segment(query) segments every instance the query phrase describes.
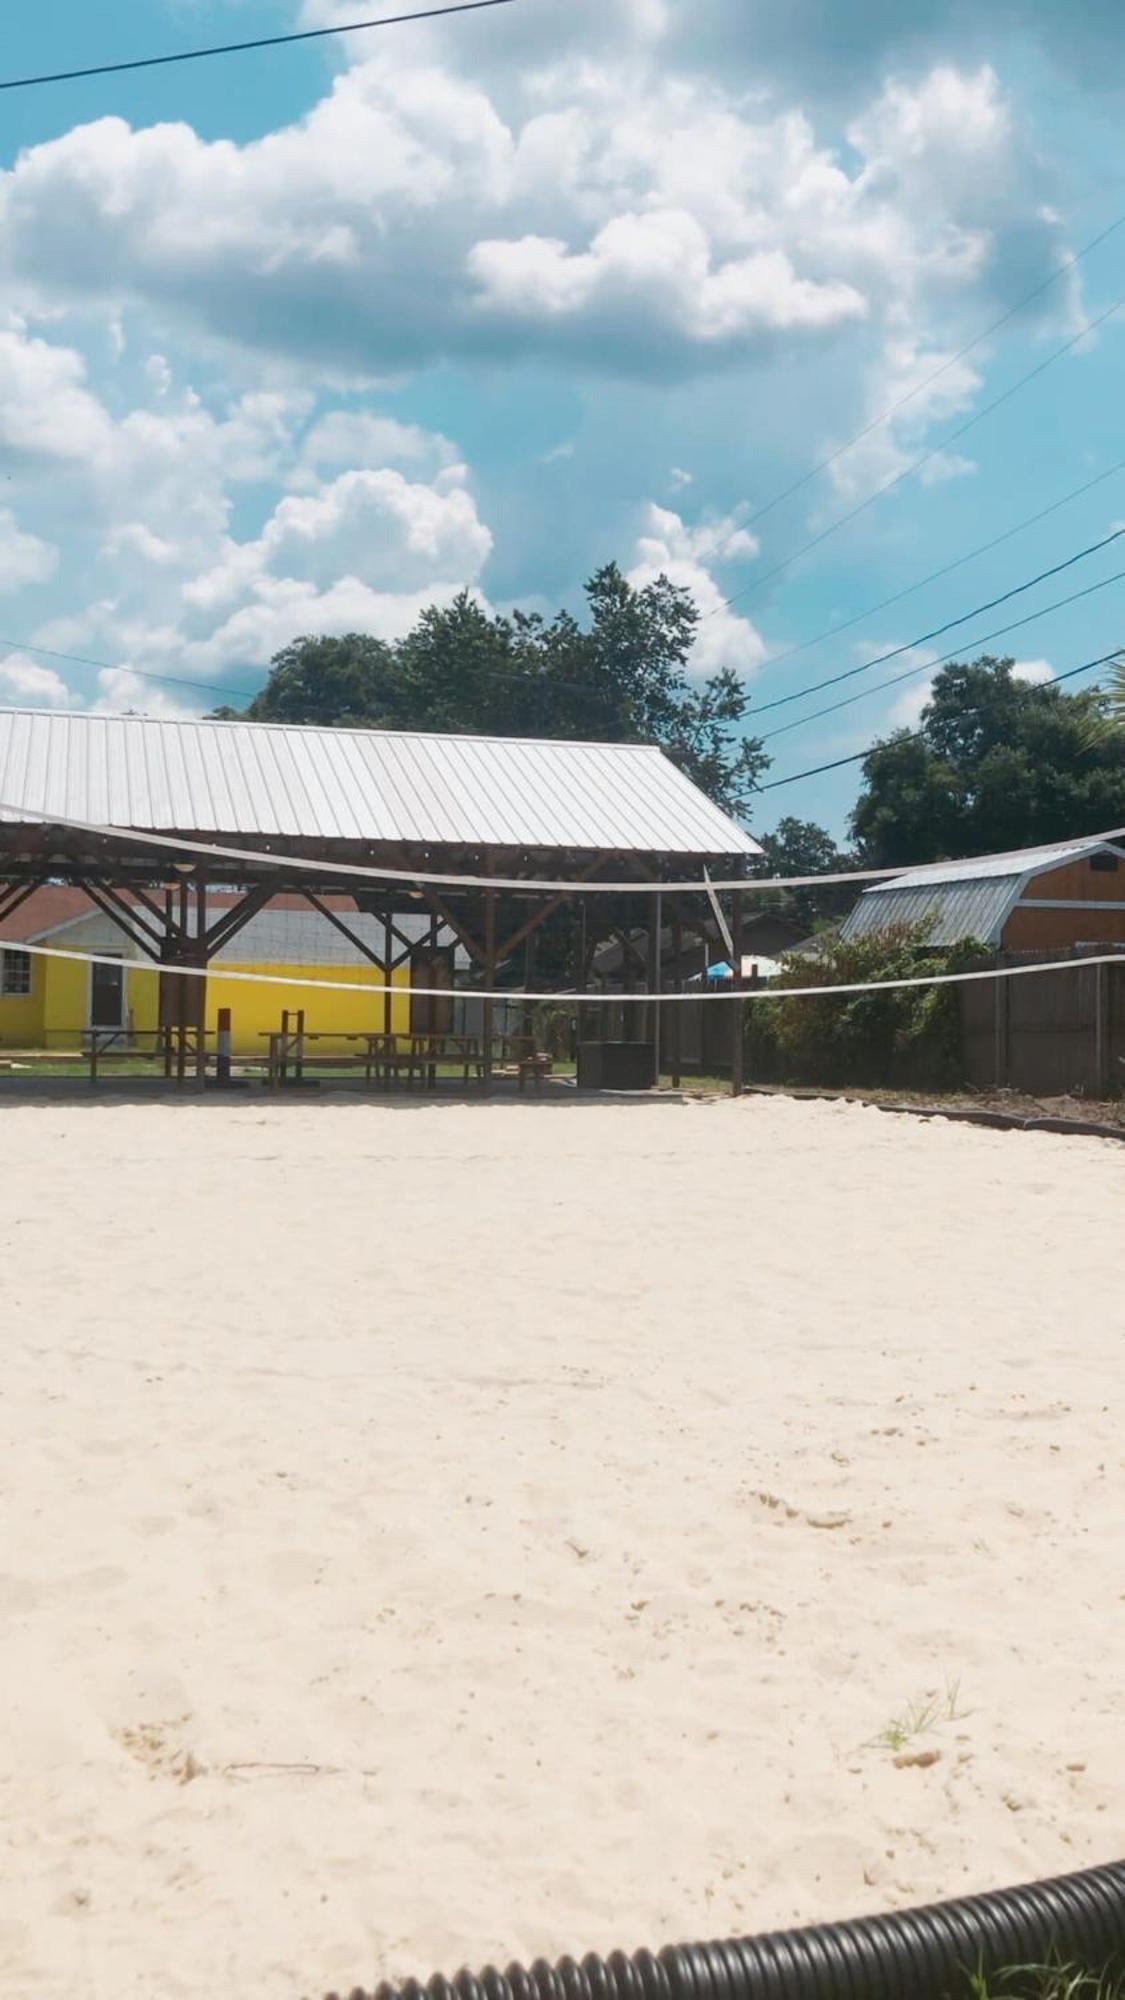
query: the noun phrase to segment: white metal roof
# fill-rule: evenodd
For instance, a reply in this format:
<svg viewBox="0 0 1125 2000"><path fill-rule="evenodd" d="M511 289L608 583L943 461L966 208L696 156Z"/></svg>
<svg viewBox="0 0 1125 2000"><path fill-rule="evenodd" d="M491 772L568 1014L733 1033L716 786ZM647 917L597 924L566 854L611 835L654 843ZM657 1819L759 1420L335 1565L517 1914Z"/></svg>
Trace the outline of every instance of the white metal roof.
<svg viewBox="0 0 1125 2000"><path fill-rule="evenodd" d="M0 818L69 818L148 831L355 841L713 855L757 854L759 846L654 747L550 741L0 709Z"/></svg>
<svg viewBox="0 0 1125 2000"><path fill-rule="evenodd" d="M891 895L863 894L840 927L844 940L887 932L898 926L926 925L926 943L945 947L969 938L984 943L997 943L1022 886L1022 876L1005 875L969 880L959 878L944 882L918 882L913 886L900 888L897 882Z"/></svg>

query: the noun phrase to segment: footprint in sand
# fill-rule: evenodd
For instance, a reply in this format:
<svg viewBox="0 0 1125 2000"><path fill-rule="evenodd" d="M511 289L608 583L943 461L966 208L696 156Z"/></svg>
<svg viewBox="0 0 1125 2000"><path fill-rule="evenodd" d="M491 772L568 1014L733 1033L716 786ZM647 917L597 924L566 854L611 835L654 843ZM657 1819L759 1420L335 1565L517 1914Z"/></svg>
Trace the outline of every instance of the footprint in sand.
<svg viewBox="0 0 1125 2000"><path fill-rule="evenodd" d="M833 1530L845 1527L850 1521L850 1514L845 1511L822 1511L813 1512L794 1507L781 1497L766 1491L759 1491L756 1497L762 1505L778 1514L778 1525L788 1520L802 1520L810 1527L820 1530Z"/></svg>
<svg viewBox="0 0 1125 2000"><path fill-rule="evenodd" d="M202 1775L205 1769L190 1749L184 1747L177 1739L191 1719L190 1714L169 1722L146 1723L113 1731L116 1740L149 1774L150 1778L165 1777L183 1786Z"/></svg>

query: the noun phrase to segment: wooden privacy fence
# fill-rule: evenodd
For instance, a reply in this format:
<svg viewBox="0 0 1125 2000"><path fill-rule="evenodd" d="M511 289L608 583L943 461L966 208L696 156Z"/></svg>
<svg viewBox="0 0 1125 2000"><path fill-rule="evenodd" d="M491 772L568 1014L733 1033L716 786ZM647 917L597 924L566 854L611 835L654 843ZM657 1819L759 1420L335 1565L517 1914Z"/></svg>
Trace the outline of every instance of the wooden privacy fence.
<svg viewBox="0 0 1125 2000"><path fill-rule="evenodd" d="M1007 1087L1033 1095L1081 1094L1102 1097L1125 1089L1125 951L1120 963L966 985L960 989L962 1060L965 1082L980 1087ZM1057 952L1033 954L1003 954L995 961L999 966L1028 964L1059 957Z"/></svg>

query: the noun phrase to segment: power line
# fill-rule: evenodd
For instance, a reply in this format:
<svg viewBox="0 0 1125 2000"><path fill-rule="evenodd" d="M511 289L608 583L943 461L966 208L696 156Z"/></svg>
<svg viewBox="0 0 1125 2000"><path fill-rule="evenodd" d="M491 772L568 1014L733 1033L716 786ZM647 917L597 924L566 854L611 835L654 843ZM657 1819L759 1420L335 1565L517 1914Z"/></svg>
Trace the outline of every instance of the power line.
<svg viewBox="0 0 1125 2000"><path fill-rule="evenodd" d="M1030 527L1036 525L1076 499L1083 496L1111 477L1125 470L1124 458L1036 513L1019 522L999 535L972 549L876 604L772 656L758 669L759 673L765 672L870 619L982 555L990 552Z"/></svg>
<svg viewBox="0 0 1125 2000"><path fill-rule="evenodd" d="M913 741L925 736L924 727L908 731L896 732L893 739L882 739L855 753L786 776L757 787L759 793L771 791L811 777L831 772L863 761L888 741ZM1120 647L1053 678L1049 686L1056 687L1100 666L1117 660L1122 653ZM980 704L971 704L962 709L950 712L953 717L971 714L979 709Z"/></svg>
<svg viewBox="0 0 1125 2000"><path fill-rule="evenodd" d="M515 0L454 0L454 3L407 13L187 50L162 55L132 59L64 71L0 80L0 92L103 76L306 42L395 25L441 18L513 4Z"/></svg>
<svg viewBox="0 0 1125 2000"><path fill-rule="evenodd" d="M1087 322L1065 342L991 401L847 512L837 517L816 535L738 592L725 599L708 615L713 617L753 594L856 518L883 496L930 462L1019 392L1125 305L1125 295Z"/></svg>
<svg viewBox="0 0 1125 2000"><path fill-rule="evenodd" d="M830 467L855 446L891 419L899 411L1038 298L1125 224L1125 213L1114 220L1056 268L1047 277L919 382L851 437L739 524L740 530L752 526Z"/></svg>
<svg viewBox="0 0 1125 2000"><path fill-rule="evenodd" d="M241 698L251 702L266 690L263 686L253 691L144 669L129 663L111 663L88 656L80 656L0 635L0 647L92 668L102 672L127 673L137 679ZM549 691L564 691L597 697L608 703L614 699L614 691L598 681L574 682L534 668L509 667L494 663L486 667L473 667L474 677L482 678L490 676L539 684Z"/></svg>
<svg viewBox="0 0 1125 2000"><path fill-rule="evenodd" d="M973 610L950 620L861 664L758 706L754 712L758 715L799 700L867 672L941 636L947 632L1034 588L1039 584L1067 570L1093 554L1099 552L1125 535L1124 526L1060 563L1042 571L1027 581L987 601Z"/></svg>
<svg viewBox="0 0 1125 2000"><path fill-rule="evenodd" d="M926 661L886 680L766 733L760 740L765 743L780 734L789 732L924 673L931 672L957 658L962 649L958 648L936 659ZM972 649L1020 629L1053 611L1081 600L1125 578L1124 569L1082 590L1060 599L1022 618L974 639L971 643Z"/></svg>
<svg viewBox="0 0 1125 2000"><path fill-rule="evenodd" d="M121 663L115 664L33 644L23 640L14 640L0 636L0 647L10 648L13 652L24 652L83 666L106 672L127 673L139 679L201 691L253 700L256 692L202 681L183 676L164 674Z"/></svg>
<svg viewBox="0 0 1125 2000"><path fill-rule="evenodd" d="M754 711L755 717L774 709L867 672L873 668L911 651L961 624L965 623L1076 565L1080 561L1110 545L1125 534L1124 527L1061 562L1039 573L1031 579L955 618L858 666L758 706ZM252 702L262 690L251 690L225 684L211 683L188 676L181 676L144 669L130 663L112 663L90 656L76 655L70 652L45 647L23 639L16 639L0 635L0 647L85 667L101 672L126 673L137 679L157 684L184 688L197 692L208 692L225 696L228 700L233 697ZM561 681L552 675L540 675L536 670L500 666L495 664L484 670L487 674L501 676L515 680L540 681L552 689L591 695L604 694L608 698L609 693L600 683ZM786 729L799 726L805 721L811 721L843 704L835 704L769 733L763 740L769 740ZM1033 616L1044 615L1058 606L1046 606ZM894 686L901 677L879 684L879 687ZM1094 480L1076 491L1083 492L1098 481ZM1054 509L1048 508L1033 519L1039 519ZM1107 472L1097 476L1102 479L1110 476ZM1067 598L1060 601L1066 604L1075 600ZM878 692L877 687L863 692ZM1016 533L1018 529L1008 531L1009 536ZM964 557L959 559L962 563L970 558ZM1064 501L1058 501L1055 506L1061 506ZM911 671L925 671L922 667ZM997 542L1007 537L998 537ZM1005 627L1005 631L1016 627ZM1076 495L1064 496L1071 499Z"/></svg>
<svg viewBox="0 0 1125 2000"><path fill-rule="evenodd" d="M855 668L765 704L755 711L756 715L854 677L903 654L1017 596L1060 573L1125 536L1124 527L1014 588L933 630ZM100 672L123 673L144 681L253 701L262 692L139 668L131 663L112 663L0 635L0 647L86 667ZM547 689L610 697L611 692L599 683L563 681L532 669L492 665L483 672L517 680L541 681ZM843 702L832 704L769 732L761 738L763 742L863 698L943 663L940 659L926 663L865 690ZM1025 618L972 641L976 646L1020 627L1099 590L1125 575L1125 571L1116 573L1089 588L1049 604ZM943 660L953 659L956 653L948 653Z"/></svg>

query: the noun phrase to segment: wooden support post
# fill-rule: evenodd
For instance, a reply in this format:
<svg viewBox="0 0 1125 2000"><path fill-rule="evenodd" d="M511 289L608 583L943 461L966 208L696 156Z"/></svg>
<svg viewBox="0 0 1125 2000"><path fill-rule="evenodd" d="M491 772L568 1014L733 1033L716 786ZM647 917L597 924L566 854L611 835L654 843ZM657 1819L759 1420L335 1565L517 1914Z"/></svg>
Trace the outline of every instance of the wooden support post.
<svg viewBox="0 0 1125 2000"><path fill-rule="evenodd" d="M622 967L622 989L621 1038L623 1042L636 1040L636 1014L631 1000L635 989L634 948L631 932L632 906L627 900L624 907L624 924L619 934L623 952Z"/></svg>
<svg viewBox="0 0 1125 2000"><path fill-rule="evenodd" d="M733 894L733 907L731 933L733 950L732 985L734 996L731 1007L732 1023L731 1055L732 1071L731 1093L735 1098L741 1096L744 1088L745 1026L745 1005L742 995L743 919L743 892L736 889Z"/></svg>
<svg viewBox="0 0 1125 2000"><path fill-rule="evenodd" d="M495 985L496 971L496 892L489 888L485 893L485 937L484 966L487 992L491 993ZM491 1090L493 1067L494 1001L487 997L483 1004L482 1030L484 1075L485 1091Z"/></svg>
<svg viewBox="0 0 1125 2000"><path fill-rule="evenodd" d="M433 989L439 985L438 966L439 943L441 929L439 917L435 911L431 911L428 944L428 959L425 984ZM427 1034L434 1034L438 1032L440 1002L431 994L421 1011ZM431 1077L431 1082L436 1085L436 1066Z"/></svg>
<svg viewBox="0 0 1125 2000"><path fill-rule="evenodd" d="M524 990L533 990L535 982L536 945L537 932L533 930L528 932L524 948ZM535 1034L532 1002L524 1002L521 1023L521 1033L530 1045L530 1053L534 1055L539 1053Z"/></svg>
<svg viewBox="0 0 1125 2000"><path fill-rule="evenodd" d="M390 920L384 917L384 977L385 981L383 1001L383 1031L386 1036L390 1036L393 1029L393 952Z"/></svg>
<svg viewBox="0 0 1125 2000"><path fill-rule="evenodd" d="M187 1011L187 981L181 971L176 978L176 1023L177 1027L176 1072L177 1084L182 1087L186 1078L186 1036L188 1016ZM178 899L179 956L181 964L187 947L189 916L189 894L187 880L180 880Z"/></svg>
<svg viewBox="0 0 1125 2000"><path fill-rule="evenodd" d="M1009 1071L1009 1004L1008 981L998 977L994 983L994 1083L997 1088L1007 1087Z"/></svg>
<svg viewBox="0 0 1125 2000"><path fill-rule="evenodd" d="M189 981L193 988L191 1013L196 1033L195 1072L197 1088L204 1089L206 1081L207 1057L206 1030L207 1006L207 921L206 888L204 881L197 881L195 888L196 922L193 960L202 975Z"/></svg>
<svg viewBox="0 0 1125 2000"><path fill-rule="evenodd" d="M679 1089L682 1081L682 1038L683 1004L676 1004L671 1010L672 1017L671 1030L673 1038L672 1074L671 1079L673 1088ZM681 996L684 990L683 965L683 942L682 921L677 910L674 916L672 930L672 946L674 970L674 991Z"/></svg>
<svg viewBox="0 0 1125 2000"><path fill-rule="evenodd" d="M588 991L590 967L588 909L586 898L581 898L578 907L578 959L576 985L580 997ZM574 1044L572 1052L575 1068L576 1083L580 1048L587 1035L588 1010L584 1010L579 997L574 1018Z"/></svg>
<svg viewBox="0 0 1125 2000"><path fill-rule="evenodd" d="M1111 1093L1112 1087L1110 1052L1110 977L1112 968L1106 963L1093 968L1095 980L1095 1088L1099 1097L1105 1097Z"/></svg>
<svg viewBox="0 0 1125 2000"><path fill-rule="evenodd" d="M652 1038L655 1086L659 1089L661 1069L662 1031L662 1009L659 997L662 991L662 934L663 896L658 893L650 902L650 931L649 982L652 999Z"/></svg>

